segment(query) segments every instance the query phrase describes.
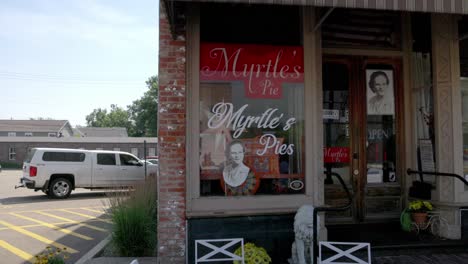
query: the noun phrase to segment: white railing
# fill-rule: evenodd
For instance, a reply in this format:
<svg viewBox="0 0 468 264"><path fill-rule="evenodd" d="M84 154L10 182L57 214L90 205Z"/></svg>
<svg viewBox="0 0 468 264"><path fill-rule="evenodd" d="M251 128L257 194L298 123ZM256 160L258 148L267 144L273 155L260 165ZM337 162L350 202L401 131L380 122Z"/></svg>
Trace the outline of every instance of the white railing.
<svg viewBox="0 0 468 264"><path fill-rule="evenodd" d="M363 243L341 242L331 242L319 241L319 263L322 264L338 264L338 263L342 264L347 263L345 264L371 264L371 252L369 243ZM335 254L326 259L322 260L322 250L324 247L332 251ZM367 260L362 259L352 254L362 250L367 250ZM349 260L346 262L340 258L346 258ZM349 247L346 249L340 249L345 247ZM336 246L340 246L341 248L336 247Z"/></svg>
<svg viewBox="0 0 468 264"><path fill-rule="evenodd" d="M234 238L232 239L217 239L199 240L195 240L195 263L197 264L203 262L228 261L241 261L242 264L244 264L244 242L243 238ZM237 248L235 245L241 245L241 257L233 253ZM198 256L199 252L199 249L211 250L201 256Z"/></svg>

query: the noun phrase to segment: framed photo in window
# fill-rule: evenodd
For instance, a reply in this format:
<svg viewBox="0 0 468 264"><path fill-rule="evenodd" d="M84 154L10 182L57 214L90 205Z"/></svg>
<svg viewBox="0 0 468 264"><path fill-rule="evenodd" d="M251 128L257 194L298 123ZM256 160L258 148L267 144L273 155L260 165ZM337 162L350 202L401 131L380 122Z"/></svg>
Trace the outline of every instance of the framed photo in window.
<svg viewBox="0 0 468 264"><path fill-rule="evenodd" d="M366 72L367 94L367 115L395 115L394 104L394 93L393 70L368 69Z"/></svg>

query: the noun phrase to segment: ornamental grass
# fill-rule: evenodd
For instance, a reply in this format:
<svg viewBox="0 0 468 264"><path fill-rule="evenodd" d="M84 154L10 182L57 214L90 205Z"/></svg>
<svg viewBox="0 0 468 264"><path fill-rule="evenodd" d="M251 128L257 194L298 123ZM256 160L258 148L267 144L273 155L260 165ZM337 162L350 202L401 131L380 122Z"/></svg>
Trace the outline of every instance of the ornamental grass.
<svg viewBox="0 0 468 264"><path fill-rule="evenodd" d="M119 256L125 257L154 256L157 239L157 193L155 179L149 179L144 182L136 185L132 189L125 191L117 191L110 194L109 203L109 213L113 222L111 239L111 243L114 250Z"/></svg>

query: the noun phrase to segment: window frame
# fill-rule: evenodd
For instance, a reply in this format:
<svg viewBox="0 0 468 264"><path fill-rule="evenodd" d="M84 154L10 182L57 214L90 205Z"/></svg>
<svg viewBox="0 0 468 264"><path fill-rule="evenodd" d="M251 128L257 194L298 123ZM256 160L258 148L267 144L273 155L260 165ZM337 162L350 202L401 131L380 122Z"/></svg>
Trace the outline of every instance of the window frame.
<svg viewBox="0 0 468 264"><path fill-rule="evenodd" d="M148 156L156 156L156 148L148 148Z"/></svg>
<svg viewBox="0 0 468 264"><path fill-rule="evenodd" d="M9 147L9 153L8 157L10 161L15 161L16 159L16 147Z"/></svg>
<svg viewBox="0 0 468 264"><path fill-rule="evenodd" d="M136 146L136 148L131 148L130 153L137 157L138 157L138 154L139 150Z"/></svg>
<svg viewBox="0 0 468 264"><path fill-rule="evenodd" d="M187 62L186 66L187 78L187 98L186 117L187 133L186 156L195 158L186 159L187 163L187 187L186 191L187 199L187 216L191 217L208 216L226 216L277 213L288 213L295 212L302 204L313 204L317 206L323 204L323 173L322 126L312 126L313 123L321 122L322 107L321 102L322 98L321 89L312 89L321 85L321 72L314 65L321 65L320 40L319 32L313 30L315 18L315 9L311 7L300 7L303 15L302 19L304 56L304 115L305 123L304 127L305 145L305 194L237 196L236 197L200 196L199 146L200 134L199 119L199 105L200 99L199 95L200 80L199 76L200 56L200 10L198 5L194 5L190 9L187 21ZM315 104L309 102L313 100ZM312 175L321 175L316 177Z"/></svg>
<svg viewBox="0 0 468 264"><path fill-rule="evenodd" d="M16 132L8 132L8 137L16 137Z"/></svg>

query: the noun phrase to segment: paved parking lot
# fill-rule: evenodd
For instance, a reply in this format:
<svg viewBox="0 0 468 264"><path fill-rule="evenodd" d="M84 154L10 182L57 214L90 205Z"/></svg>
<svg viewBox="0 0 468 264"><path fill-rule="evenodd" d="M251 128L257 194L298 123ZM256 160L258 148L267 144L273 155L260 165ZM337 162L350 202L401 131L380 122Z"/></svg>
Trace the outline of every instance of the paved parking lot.
<svg viewBox="0 0 468 264"><path fill-rule="evenodd" d="M14 186L19 182L21 171L13 171L3 170L0 174L0 263L16 264L25 263L34 263L35 256L43 251L49 246L61 249L65 248L70 257L66 263L73 263L109 235L110 221L105 211L107 204L105 192L100 192L84 190L75 190L67 200L58 200L50 199L43 193L23 188L14 190Z"/></svg>

